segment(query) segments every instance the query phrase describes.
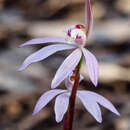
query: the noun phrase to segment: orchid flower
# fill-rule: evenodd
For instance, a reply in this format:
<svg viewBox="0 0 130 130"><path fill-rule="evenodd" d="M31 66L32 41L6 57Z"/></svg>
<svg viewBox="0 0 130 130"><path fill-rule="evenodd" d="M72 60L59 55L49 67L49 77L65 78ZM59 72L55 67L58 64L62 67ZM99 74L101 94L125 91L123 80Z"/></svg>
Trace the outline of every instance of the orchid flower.
<svg viewBox="0 0 130 130"><path fill-rule="evenodd" d="M55 97L56 97L55 105L54 108L56 121L59 123L63 118L68 109L70 96L71 94L72 88L74 84L74 74L73 74L69 76L65 79L65 85L67 89L67 90L58 89L54 89L46 92L41 96L36 105L34 109L33 115L37 114L40 110L44 107ZM106 108L112 112L119 116L120 115L119 113L113 105L112 103L102 96L96 93L90 91L78 90L77 93L77 98L79 98L88 112L100 123L102 122L102 118L101 111L99 105L99 104ZM80 76L80 81L82 80L82 76Z"/></svg>
<svg viewBox="0 0 130 130"><path fill-rule="evenodd" d="M90 4L90 0L86 0L86 24L85 26L80 24L78 25L73 26L66 30L63 31L66 33L66 37L65 38L57 37L36 38L26 42L19 47L21 47L29 45L38 44L51 43L55 43L57 42L61 44L50 45L43 48L27 57L24 62L19 69L19 71L21 71L25 69L26 67L32 63L37 62L43 60L49 56L59 51L73 49L73 52L66 58L57 71L52 81L51 88L56 88L75 68L78 64L80 60L82 55L84 55L86 62L87 69L91 80L94 85L97 86L98 78L98 63L94 55L88 50L84 48L85 45L87 41L87 39L90 34L91 28L92 30L92 25L93 21L91 8Z"/></svg>
<svg viewBox="0 0 130 130"><path fill-rule="evenodd" d="M46 47L44 47L38 51L27 57L22 65L19 69L19 71L21 71L26 68L26 67L32 63L43 60L44 59L58 51L65 50L74 49L74 51L66 58L57 71L52 83L51 87L54 88L56 88L75 68L79 62L83 52L83 54L85 58L88 72L91 80L95 86L97 86L98 78L98 63L95 57L91 52L84 48L84 46L86 42L86 36L85 27L82 25L77 25L73 28L68 29L67 34L65 35L67 35L66 39L62 38L51 37L45 38L34 39L29 41L25 43L20 46L21 47L28 45L40 43L55 42L63 42L63 44L60 44L50 45ZM68 43L69 44L64 44L64 43Z"/></svg>

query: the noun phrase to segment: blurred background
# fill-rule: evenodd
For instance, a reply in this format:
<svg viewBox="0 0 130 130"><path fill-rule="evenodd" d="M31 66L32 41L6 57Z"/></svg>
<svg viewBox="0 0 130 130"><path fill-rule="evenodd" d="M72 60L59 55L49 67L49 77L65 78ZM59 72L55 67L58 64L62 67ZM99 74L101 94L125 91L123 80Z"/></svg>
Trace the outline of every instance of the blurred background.
<svg viewBox="0 0 130 130"><path fill-rule="evenodd" d="M31 65L23 72L17 72L17 70L27 56L44 46L42 45L35 45L22 48L18 48L19 45L30 39L39 37L54 36L61 36L66 37L62 30L76 24L84 24L84 0L0 0L0 130L62 130L63 122L59 124L56 123L53 108L54 104L54 100L36 116L32 116L33 109L37 100L42 93L50 89L51 81L57 69L65 58L71 51L58 52L45 60ZM86 111L79 101L76 106L76 110L74 122L74 130L130 130L130 57L130 0L91 0L94 17L94 26L92 34L86 46L98 59L100 66L100 74L98 87L96 89L90 81L87 75L85 64L82 67L82 73L85 78L80 85L81 89L91 90L101 94L110 100L116 107L121 114L120 118L102 107L103 119L103 123L101 124L97 123L95 119ZM64 89L64 83L59 86Z"/></svg>

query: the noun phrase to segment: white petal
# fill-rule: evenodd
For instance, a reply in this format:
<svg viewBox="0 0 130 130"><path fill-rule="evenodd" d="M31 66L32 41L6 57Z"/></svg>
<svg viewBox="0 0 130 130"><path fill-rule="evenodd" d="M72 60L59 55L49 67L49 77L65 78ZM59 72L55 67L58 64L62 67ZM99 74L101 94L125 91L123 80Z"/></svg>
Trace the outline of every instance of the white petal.
<svg viewBox="0 0 130 130"><path fill-rule="evenodd" d="M114 106L109 100L102 96L96 93L90 91L86 92L90 95L88 96L94 99L92 100L94 100L98 103L103 106L117 115L121 115L119 113Z"/></svg>
<svg viewBox="0 0 130 130"><path fill-rule="evenodd" d="M73 85L74 87L74 80L71 80L71 76L76 74L73 74L73 71L65 80L65 84L66 88L70 91L72 91ZM80 73L80 83L84 78Z"/></svg>
<svg viewBox="0 0 130 130"><path fill-rule="evenodd" d="M63 118L65 113L66 113L68 108L69 102L69 94L68 93L64 93L60 95L56 98L55 105L54 109L56 117L56 120L59 124L60 120L61 122Z"/></svg>
<svg viewBox="0 0 130 130"><path fill-rule="evenodd" d="M92 13L90 0L85 0L85 20L87 32L87 36L90 36L93 26L93 13Z"/></svg>
<svg viewBox="0 0 130 130"><path fill-rule="evenodd" d="M85 94L81 92L83 91L79 91L78 90L77 95L80 99L88 112L100 123L102 122L101 110L100 109L99 105L93 100L89 97L90 96L86 94L88 93Z"/></svg>
<svg viewBox="0 0 130 130"><path fill-rule="evenodd" d="M65 84L66 88L70 91L72 91L73 85L74 85L74 81L70 80L70 77L69 77L65 79Z"/></svg>
<svg viewBox="0 0 130 130"><path fill-rule="evenodd" d="M40 44L48 43L53 42L57 42L66 43L66 42L65 38L57 37L47 37L43 38L36 38L28 41L23 44L22 44L18 47L28 46L26 45Z"/></svg>
<svg viewBox="0 0 130 130"><path fill-rule="evenodd" d="M66 92L66 90L54 89L56 90L51 90L46 92L41 96L37 102L37 103L34 109L33 115L37 114L40 110L44 107L57 95L61 93Z"/></svg>
<svg viewBox="0 0 130 130"><path fill-rule="evenodd" d="M83 79L84 80L83 74L82 76L80 73L80 83Z"/></svg>
<svg viewBox="0 0 130 130"><path fill-rule="evenodd" d="M84 48L82 48L83 53L85 57L87 68L89 75L90 78L92 82L95 86L97 86L99 73L99 69L97 60L95 56L89 51Z"/></svg>
<svg viewBox="0 0 130 130"><path fill-rule="evenodd" d="M51 85L51 88L55 88L69 75L75 68L78 64L80 60L82 54L80 49L77 49L74 51L66 58L57 71Z"/></svg>
<svg viewBox="0 0 130 130"><path fill-rule="evenodd" d="M71 49L76 48L74 46L70 45L61 44L58 44L54 45L50 45L46 47L44 47L38 51L34 53L27 57L22 65L19 69L19 71L21 71L26 68L26 67L32 63L40 61L57 52L58 51Z"/></svg>

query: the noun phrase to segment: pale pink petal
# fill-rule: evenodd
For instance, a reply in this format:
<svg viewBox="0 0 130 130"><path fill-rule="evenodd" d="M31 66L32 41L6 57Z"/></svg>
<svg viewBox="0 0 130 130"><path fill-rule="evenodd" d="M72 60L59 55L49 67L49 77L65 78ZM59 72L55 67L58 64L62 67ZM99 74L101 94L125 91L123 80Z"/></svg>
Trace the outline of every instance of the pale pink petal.
<svg viewBox="0 0 130 130"><path fill-rule="evenodd" d="M69 94L68 93L64 93L60 95L56 98L55 105L54 109L56 117L56 120L59 124L60 120L61 122L63 118L65 113L66 113L67 109L68 109L69 101Z"/></svg>
<svg viewBox="0 0 130 130"><path fill-rule="evenodd" d="M85 21L86 25L87 33L86 32L87 36L89 36L92 30L93 26L93 13L92 13L90 0L85 0L85 19L86 23Z"/></svg>
<svg viewBox="0 0 130 130"><path fill-rule="evenodd" d="M38 44L49 43L54 42L54 43L58 42L62 43L66 43L66 42L65 38L57 37L46 37L44 38L39 38L33 39L28 41L23 44L22 44L18 47L21 47L29 45Z"/></svg>
<svg viewBox="0 0 130 130"><path fill-rule="evenodd" d="M88 93L85 94L81 92L83 91L79 91L78 90L77 95L80 99L87 110L100 124L102 121L101 111L99 106L94 100L89 97L90 96L86 94Z"/></svg>
<svg viewBox="0 0 130 130"><path fill-rule="evenodd" d="M85 57L87 68L89 75L90 78L92 82L95 86L97 86L99 73L99 69L97 60L95 56L89 51L84 48L82 48L83 53Z"/></svg>
<svg viewBox="0 0 130 130"><path fill-rule="evenodd" d="M84 93L84 95L88 95L89 97L90 98L94 100L98 103L106 108L114 113L119 116L120 114L119 113L111 102L102 96L96 93L89 91L84 91L81 93Z"/></svg>
<svg viewBox="0 0 130 130"><path fill-rule="evenodd" d="M56 88L70 73L71 75L71 73L75 68L78 64L80 60L82 53L80 49L77 49L75 50L66 58L57 71L53 80L52 81L51 88Z"/></svg>
<svg viewBox="0 0 130 130"><path fill-rule="evenodd" d="M56 90L51 90L46 92L41 96L37 102L37 103L34 109L33 115L37 114L40 110L44 107L57 95L61 93L66 92L66 90L54 89Z"/></svg>
<svg viewBox="0 0 130 130"><path fill-rule="evenodd" d="M74 81L71 81L69 77L65 79L65 84L66 88L70 91L72 91L73 85L74 85Z"/></svg>
<svg viewBox="0 0 130 130"><path fill-rule="evenodd" d="M19 69L19 71L21 71L26 68L26 67L32 63L40 61L57 52L58 51L71 49L75 48L75 46L69 45L65 44L67 45L63 44L54 44L56 45L51 45L44 47L36 52L27 57L22 65Z"/></svg>
<svg viewBox="0 0 130 130"><path fill-rule="evenodd" d="M82 76L80 73L80 83L83 79L84 80L83 74Z"/></svg>
<svg viewBox="0 0 130 130"><path fill-rule="evenodd" d="M65 80L65 85L66 87L69 91L73 91L72 90L74 84L74 80L71 80L71 75L72 77L73 71ZM80 73L80 83L84 78Z"/></svg>

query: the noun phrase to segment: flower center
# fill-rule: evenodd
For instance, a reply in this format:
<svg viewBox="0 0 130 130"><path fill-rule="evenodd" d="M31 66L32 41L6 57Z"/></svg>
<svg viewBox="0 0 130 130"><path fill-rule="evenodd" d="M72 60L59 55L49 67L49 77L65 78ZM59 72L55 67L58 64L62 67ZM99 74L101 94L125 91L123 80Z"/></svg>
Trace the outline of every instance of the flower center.
<svg viewBox="0 0 130 130"><path fill-rule="evenodd" d="M73 86L74 84L75 76L75 72L73 71L65 80L65 84L66 88L70 91L72 91Z"/></svg>
<svg viewBox="0 0 130 130"><path fill-rule="evenodd" d="M84 25L78 25L74 26L69 29L68 29L66 33L67 33L67 39L66 37L67 42L71 44L75 43L76 45L80 47L85 45L86 41L86 27L85 29Z"/></svg>

